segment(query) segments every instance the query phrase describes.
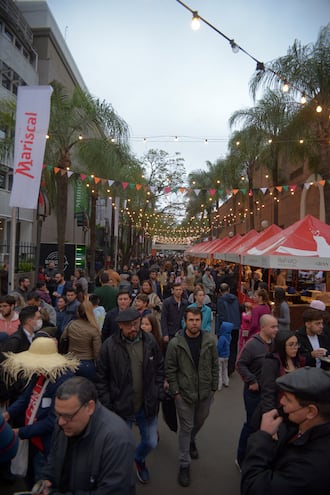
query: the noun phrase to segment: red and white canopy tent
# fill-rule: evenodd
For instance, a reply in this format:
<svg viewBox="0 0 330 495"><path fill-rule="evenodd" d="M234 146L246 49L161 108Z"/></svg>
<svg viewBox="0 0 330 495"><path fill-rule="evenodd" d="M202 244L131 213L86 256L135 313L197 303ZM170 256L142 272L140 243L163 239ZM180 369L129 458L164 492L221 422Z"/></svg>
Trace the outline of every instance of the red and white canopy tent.
<svg viewBox="0 0 330 495"><path fill-rule="evenodd" d="M243 236L235 236L230 243L219 247L214 255L215 259L219 259L230 262L240 263L239 251L245 247L243 246L248 246L251 244L252 240L256 240L259 234L256 230L253 229Z"/></svg>
<svg viewBox="0 0 330 495"><path fill-rule="evenodd" d="M245 252L241 254L241 263L244 265L256 266L265 268L328 271L330 270L330 226L310 215L297 222L262 242L257 241L257 245L252 246Z"/></svg>

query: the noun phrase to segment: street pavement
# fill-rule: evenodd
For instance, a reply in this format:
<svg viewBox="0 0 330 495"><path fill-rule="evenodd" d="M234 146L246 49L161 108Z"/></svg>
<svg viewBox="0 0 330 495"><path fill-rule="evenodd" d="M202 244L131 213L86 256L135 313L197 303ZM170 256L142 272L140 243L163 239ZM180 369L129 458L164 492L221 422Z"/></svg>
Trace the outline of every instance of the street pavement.
<svg viewBox="0 0 330 495"><path fill-rule="evenodd" d="M214 402L211 409L210 414L203 427L197 436L196 441L199 452L199 459L191 462L191 484L189 488L183 488L177 483L178 463L178 452L177 435L169 429L163 421L161 411L159 417L160 441L158 447L147 457L147 462L150 472L150 483L146 485L137 484L137 495L180 495L186 493L190 495L200 495L204 493L208 495L240 495L240 474L234 462L236 455L237 442L244 419L244 410L242 392L243 387L241 379L235 371L230 380L230 386L216 392Z"/></svg>

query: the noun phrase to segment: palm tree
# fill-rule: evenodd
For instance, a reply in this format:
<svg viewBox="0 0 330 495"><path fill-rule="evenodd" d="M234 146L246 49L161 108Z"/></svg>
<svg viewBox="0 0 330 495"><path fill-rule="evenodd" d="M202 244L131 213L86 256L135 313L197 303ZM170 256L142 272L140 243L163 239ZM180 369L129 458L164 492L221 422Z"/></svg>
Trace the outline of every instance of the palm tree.
<svg viewBox="0 0 330 495"><path fill-rule="evenodd" d="M296 113L296 107L290 104L281 92L269 90L262 99L260 99L255 107L239 110L233 113L229 121L231 126L241 122L245 126L249 128L254 128L259 135L264 138L264 143L268 142L268 147L264 146L260 157L271 174L274 187L279 184L280 176L280 158L285 152L283 141L283 137L288 129L289 124ZM278 225L278 204L276 200L274 202L274 223Z"/></svg>
<svg viewBox="0 0 330 495"><path fill-rule="evenodd" d="M54 90L52 95L49 131L50 138L47 143L46 152L46 163L54 164L61 169L59 173L55 174L53 197L57 220L58 263L59 269L63 269L64 261L64 254L65 232L67 217L68 177L66 171L70 169L75 155L77 156L79 148L86 145L82 145L85 136L92 146L95 146L95 139L99 140L100 146L106 138L114 138L118 144L127 140L128 131L126 123L118 117L110 105L95 99L76 86L71 96L60 83L56 82L51 84Z"/></svg>
<svg viewBox="0 0 330 495"><path fill-rule="evenodd" d="M299 114L300 127L304 129L317 147L318 157L315 153L315 145L312 150L314 159L310 161L310 168L322 175L324 180L330 178L330 150L329 146L330 130L329 110L330 104L330 23L321 29L315 44L303 45L296 39L285 56L280 57L267 64L264 71L259 71L252 79L250 88L254 98L259 87L267 87L280 88L285 80L289 82L290 93L294 97L306 96L308 101ZM328 179L324 188L326 216L326 222L330 224L330 183ZM319 113L315 111L318 104L323 110Z"/></svg>
<svg viewBox="0 0 330 495"><path fill-rule="evenodd" d="M256 127L251 126L243 129L243 130L234 132L229 141L229 154L227 158L228 164L226 174L227 179L231 178L232 183L229 187L234 188L240 188L240 180L247 178L247 192L250 192L253 188L253 182L254 174L258 166L258 160L264 148L264 133L259 131ZM249 229L255 229L254 218L254 199L252 194L248 194L249 217Z"/></svg>

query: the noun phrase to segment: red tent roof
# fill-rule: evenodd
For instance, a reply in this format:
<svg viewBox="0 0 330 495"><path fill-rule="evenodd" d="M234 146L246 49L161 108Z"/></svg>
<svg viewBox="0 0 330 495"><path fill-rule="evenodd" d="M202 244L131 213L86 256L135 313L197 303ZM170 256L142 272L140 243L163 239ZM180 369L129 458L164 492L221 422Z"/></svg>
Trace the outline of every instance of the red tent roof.
<svg viewBox="0 0 330 495"><path fill-rule="evenodd" d="M314 270L330 270L330 226L310 215L290 226L286 229L279 232L263 242L259 243L248 250L247 254L242 256L242 263L254 266L259 266L267 268L301 269Z"/></svg>
<svg viewBox="0 0 330 495"><path fill-rule="evenodd" d="M239 253L246 245L250 245L249 242L255 241L258 236L259 235L255 229L252 229L246 234L240 238L240 242L236 243L225 246L225 250L221 255L223 260L236 263L240 263L240 258Z"/></svg>

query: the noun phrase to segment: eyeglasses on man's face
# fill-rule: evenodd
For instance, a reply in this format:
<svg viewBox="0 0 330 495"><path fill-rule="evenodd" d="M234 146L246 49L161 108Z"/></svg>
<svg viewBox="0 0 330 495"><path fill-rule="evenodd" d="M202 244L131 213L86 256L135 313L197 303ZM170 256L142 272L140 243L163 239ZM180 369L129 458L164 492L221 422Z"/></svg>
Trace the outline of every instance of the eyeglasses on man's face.
<svg viewBox="0 0 330 495"><path fill-rule="evenodd" d="M60 413L56 411L55 410L55 414L57 418L58 421L60 418L67 423L72 421L74 418L86 404L87 403L83 403L73 414Z"/></svg>

